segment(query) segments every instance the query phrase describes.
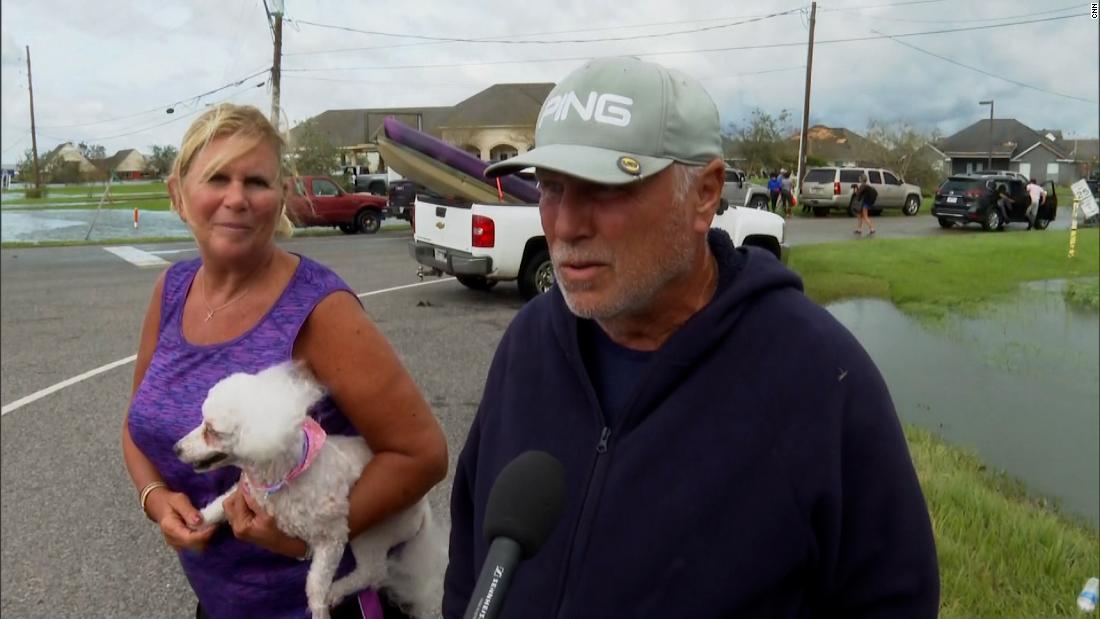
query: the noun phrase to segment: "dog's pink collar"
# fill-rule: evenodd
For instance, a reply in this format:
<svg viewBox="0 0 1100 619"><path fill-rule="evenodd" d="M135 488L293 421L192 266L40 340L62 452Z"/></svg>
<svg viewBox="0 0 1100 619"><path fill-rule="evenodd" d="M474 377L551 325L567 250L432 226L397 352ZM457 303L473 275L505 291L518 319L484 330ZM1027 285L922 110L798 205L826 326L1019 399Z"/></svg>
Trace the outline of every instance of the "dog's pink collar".
<svg viewBox="0 0 1100 619"><path fill-rule="evenodd" d="M265 486L251 483L246 474L242 475L243 482L248 492L258 491L267 496L279 491L307 470L320 452L324 444L327 435L323 428L313 418L307 417L302 427L304 441L301 458L298 464L280 480L270 485Z"/></svg>

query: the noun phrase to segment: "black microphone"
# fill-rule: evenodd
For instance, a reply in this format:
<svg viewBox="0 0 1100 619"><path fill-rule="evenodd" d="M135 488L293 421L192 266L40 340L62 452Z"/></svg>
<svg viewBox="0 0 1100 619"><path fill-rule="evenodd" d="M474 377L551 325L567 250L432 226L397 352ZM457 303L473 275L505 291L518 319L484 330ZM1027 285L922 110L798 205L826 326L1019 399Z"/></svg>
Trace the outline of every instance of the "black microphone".
<svg viewBox="0 0 1100 619"><path fill-rule="evenodd" d="M564 466L547 452L527 451L517 457L504 467L491 488L487 505L483 533L490 546L475 588L468 604L464 619L495 619L500 610L515 569L521 559L529 559L537 553L557 523L564 503L565 489Z"/></svg>

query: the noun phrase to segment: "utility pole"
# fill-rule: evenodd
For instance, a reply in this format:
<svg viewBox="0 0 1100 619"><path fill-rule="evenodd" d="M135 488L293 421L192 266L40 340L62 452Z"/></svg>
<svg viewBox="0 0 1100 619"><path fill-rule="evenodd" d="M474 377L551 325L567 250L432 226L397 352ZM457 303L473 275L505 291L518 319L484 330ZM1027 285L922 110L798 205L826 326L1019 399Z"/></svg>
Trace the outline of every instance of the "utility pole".
<svg viewBox="0 0 1100 619"><path fill-rule="evenodd" d="M980 101L978 105L990 105L989 137L989 149L986 169L992 169L993 139L994 108L994 107L994 100L988 100Z"/></svg>
<svg viewBox="0 0 1100 619"><path fill-rule="evenodd" d="M801 187L807 153L807 138L810 103L812 69L816 12L816 0L811 5L811 10L809 24L809 32L803 113L798 156L796 186L791 190L797 194Z"/></svg>
<svg viewBox="0 0 1100 619"><path fill-rule="evenodd" d="M30 110L32 141L33 166L36 190L41 191L41 179L39 167L36 138L32 79L31 72L31 59L29 49L29 45L25 46L27 57L28 85L30 100Z"/></svg>
<svg viewBox="0 0 1100 619"><path fill-rule="evenodd" d="M280 111L281 54L282 36L283 4L282 0L275 0L273 17L274 21L274 50L272 74L272 88L271 123L278 129L279 125Z"/></svg>

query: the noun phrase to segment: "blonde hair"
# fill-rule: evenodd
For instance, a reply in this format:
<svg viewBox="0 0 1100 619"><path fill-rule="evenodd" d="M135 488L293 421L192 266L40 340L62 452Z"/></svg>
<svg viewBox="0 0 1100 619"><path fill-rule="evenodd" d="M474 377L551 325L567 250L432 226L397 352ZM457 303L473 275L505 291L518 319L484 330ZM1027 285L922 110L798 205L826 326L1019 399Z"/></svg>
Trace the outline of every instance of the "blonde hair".
<svg viewBox="0 0 1100 619"><path fill-rule="evenodd" d="M170 175L181 181L191 170L191 165L198 154L215 139L229 136L244 138L234 150L222 153L207 164L204 170L198 171L204 181L228 163L250 151L260 144L265 142L274 147L279 161L276 181L281 189L286 175L284 165L287 143L278 131L260 110L252 106L223 103L205 112L195 120L184 135L178 154L172 166ZM285 194L280 207L280 218L276 226L276 235L286 238L293 235L294 225L287 215ZM172 209L178 211L181 205L172 202Z"/></svg>

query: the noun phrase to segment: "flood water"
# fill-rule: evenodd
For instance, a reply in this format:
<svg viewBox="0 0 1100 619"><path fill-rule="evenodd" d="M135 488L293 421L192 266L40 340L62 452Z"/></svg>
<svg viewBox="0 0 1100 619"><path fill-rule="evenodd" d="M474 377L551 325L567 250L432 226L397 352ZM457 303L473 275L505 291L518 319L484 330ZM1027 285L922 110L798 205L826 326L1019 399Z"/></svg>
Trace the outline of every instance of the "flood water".
<svg viewBox="0 0 1100 619"><path fill-rule="evenodd" d="M52 209L36 211L0 211L0 242L23 241L30 242L53 241L73 241L84 240L87 234L91 240L151 237L178 237L182 239L190 238L189 230L176 213L165 211L141 211L137 229L133 224L133 211L126 209L103 209L97 214L96 209Z"/></svg>
<svg viewBox="0 0 1100 619"><path fill-rule="evenodd" d="M827 309L855 334L884 374L901 420L934 431L951 443L973 448L989 466L1004 470L1023 481L1034 493L1057 500L1065 511L1081 516L1100 529L1100 313L1066 305L1062 292L1065 282L1042 282L1026 285L1013 301L996 305L976 318L961 317L926 328L885 301L865 299L833 303Z"/></svg>

